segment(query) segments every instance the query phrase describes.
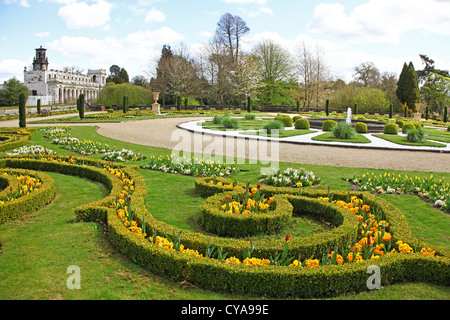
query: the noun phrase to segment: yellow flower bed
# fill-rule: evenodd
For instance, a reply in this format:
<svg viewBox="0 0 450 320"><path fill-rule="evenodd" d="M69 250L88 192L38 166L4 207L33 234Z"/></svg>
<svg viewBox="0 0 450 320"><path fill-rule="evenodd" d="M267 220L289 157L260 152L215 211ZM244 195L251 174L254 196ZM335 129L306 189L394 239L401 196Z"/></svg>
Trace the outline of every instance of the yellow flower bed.
<svg viewBox="0 0 450 320"><path fill-rule="evenodd" d="M42 186L42 181L38 178L23 174L17 173L13 173L3 172L1 175L5 177L11 176L17 179L18 183L17 190L14 190L11 185L10 190L5 199L0 199L0 205L4 204L7 202L11 202L16 200L29 194Z"/></svg>

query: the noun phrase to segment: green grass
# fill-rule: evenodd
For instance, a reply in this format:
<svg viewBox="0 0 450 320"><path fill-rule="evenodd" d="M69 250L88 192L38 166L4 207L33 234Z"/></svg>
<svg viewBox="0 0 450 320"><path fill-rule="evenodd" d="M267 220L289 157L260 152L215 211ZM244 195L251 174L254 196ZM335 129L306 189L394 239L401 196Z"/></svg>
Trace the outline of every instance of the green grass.
<svg viewBox="0 0 450 320"><path fill-rule="evenodd" d="M316 132L317 131L311 130L284 130L278 134L276 137L283 138L289 137L300 136ZM250 135L254 135L268 137L273 137L276 135L270 134L265 133L267 132L258 131L256 132L240 132L240 134Z"/></svg>
<svg viewBox="0 0 450 320"><path fill-rule="evenodd" d="M125 257L118 253L105 236L102 227L96 223L76 223L73 209L79 205L100 199L106 195L106 189L102 185L80 178L49 173L55 180L57 191L57 197L51 204L34 214L0 226L0 238L2 245L2 252L0 256L0 299L13 300L76 300L96 300L163 299L234 299L232 295L221 295L197 289L184 290L181 286L143 270ZM81 278L81 290L69 290L66 285L68 277L67 268L72 265L80 266Z"/></svg>
<svg viewBox="0 0 450 320"><path fill-rule="evenodd" d="M424 142L420 143L408 142L406 136L395 135L379 134L375 134L374 136L391 142L396 144L412 146L419 146L440 147L446 147L446 145L426 140Z"/></svg>
<svg viewBox="0 0 450 320"><path fill-rule="evenodd" d="M204 200L195 193L194 184L194 177L185 176L177 174L168 174L155 171L143 170L141 172L146 182L148 193L145 200L147 208L155 218L181 229L198 232L203 232L201 225L201 206ZM284 237L287 233L292 236L305 237L331 228L326 224L307 217L295 217L290 225L280 231L278 235L272 237ZM266 236L262 235L254 238L261 238ZM235 178L240 178L236 174Z"/></svg>
<svg viewBox="0 0 450 320"><path fill-rule="evenodd" d="M112 247L99 223L77 223L72 209L81 204L90 202L103 197L107 192L102 185L80 178L51 174L55 180L57 197L51 204L33 215L0 226L0 242L2 246L0 257L0 299L62 299L73 300L110 299L187 300L208 300L257 299L261 297L247 297L228 295L202 290L198 288L184 288L177 283L150 273L136 265ZM146 204L152 214L159 219L188 230L197 230L200 204L204 201L193 192L193 178L189 177L142 170L147 188ZM446 248L450 248L448 216L413 196L391 196L382 196L396 206L406 217L414 235L426 242ZM349 190L351 185L345 180L367 172L382 174L387 171L410 176L429 177L431 173L437 178L450 179L450 173L397 171L367 168L356 168L280 163L280 169L303 167L322 179L319 188L330 187L334 190ZM379 291L364 292L354 295L344 295L334 298L340 300L395 300L414 299L449 300L450 288L421 283L386 285ZM147 156L169 155L171 150L135 145L110 139L99 135L93 127L72 127L71 135L141 152ZM232 177L244 182L258 183L261 164L243 164L238 166L242 171ZM299 230L297 236L320 232L324 226L306 218L299 218L291 231ZM81 290L68 290L66 286L67 275L66 270L71 264L81 267ZM60 155L72 153L52 144L44 139L42 132L36 132L28 145L39 144L57 151ZM90 158L102 158L98 155Z"/></svg>
<svg viewBox="0 0 450 320"><path fill-rule="evenodd" d="M239 129L240 130L258 130L262 129L265 124L269 123L269 122L274 119L249 120L239 119L240 125L241 125ZM203 128L207 129L224 131L229 130L231 130L225 128L221 125L214 124L213 121L206 121L202 123Z"/></svg>
<svg viewBox="0 0 450 320"><path fill-rule="evenodd" d="M411 228L413 236L422 241L450 250L450 236L449 232L450 228L450 215L447 214L435 208L430 204L413 195L381 195L381 197L394 204L406 217Z"/></svg>
<svg viewBox="0 0 450 320"><path fill-rule="evenodd" d="M450 132L445 129L446 130L441 130L429 128L424 128L425 133L426 131L427 137L428 139L446 143L450 143Z"/></svg>
<svg viewBox="0 0 450 320"><path fill-rule="evenodd" d="M337 139L332 132L328 132L323 134L316 137L311 138L316 141L335 142L339 142L358 143L372 143L369 139L364 136L360 134L357 134L357 137L353 139L345 139L347 140L341 139Z"/></svg>

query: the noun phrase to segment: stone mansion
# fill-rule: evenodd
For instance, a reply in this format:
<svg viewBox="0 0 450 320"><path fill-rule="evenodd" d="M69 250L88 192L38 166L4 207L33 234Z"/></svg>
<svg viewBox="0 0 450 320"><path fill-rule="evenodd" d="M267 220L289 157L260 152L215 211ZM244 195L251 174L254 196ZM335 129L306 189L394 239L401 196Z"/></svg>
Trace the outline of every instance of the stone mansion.
<svg viewBox="0 0 450 320"><path fill-rule="evenodd" d="M33 70L28 71L25 66L24 75L24 85L28 87L30 93L27 102L27 106L36 106L38 99L41 99L41 105L62 104L74 104L81 93L84 94L86 102L95 102L98 96L99 91L103 88L106 83L107 74L105 69L93 70L88 70L87 75L80 74L48 69L49 62L46 56L47 49L41 47L36 50L36 55L33 60Z"/></svg>

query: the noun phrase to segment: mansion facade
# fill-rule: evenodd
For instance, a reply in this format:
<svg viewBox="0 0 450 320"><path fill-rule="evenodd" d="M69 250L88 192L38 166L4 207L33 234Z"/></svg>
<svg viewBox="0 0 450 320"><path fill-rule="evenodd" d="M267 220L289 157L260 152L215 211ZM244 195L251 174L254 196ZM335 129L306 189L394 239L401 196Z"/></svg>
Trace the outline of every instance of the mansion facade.
<svg viewBox="0 0 450 320"><path fill-rule="evenodd" d="M36 106L38 98L42 105L61 104L74 104L81 93L84 94L86 102L95 102L101 89L105 86L107 75L106 70L102 69L96 70L88 70L87 75L48 69L48 59L46 56L46 49L41 47L36 50L36 55L33 60L33 70L28 70L25 66L24 75L24 85L28 87L30 95L27 102L27 106Z"/></svg>

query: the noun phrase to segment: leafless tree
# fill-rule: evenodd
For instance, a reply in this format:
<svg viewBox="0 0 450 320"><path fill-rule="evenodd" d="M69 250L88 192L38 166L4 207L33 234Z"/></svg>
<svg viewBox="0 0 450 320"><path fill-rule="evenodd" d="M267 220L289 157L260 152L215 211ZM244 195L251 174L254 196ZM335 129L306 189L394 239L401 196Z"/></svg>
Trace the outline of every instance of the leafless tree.
<svg viewBox="0 0 450 320"><path fill-rule="evenodd" d="M220 19L217 25L216 33L216 37L219 42L227 48L232 61L237 64L239 57L240 47L240 43L243 37L250 32L250 30L246 23L242 18L238 16L234 16L229 13L225 13Z"/></svg>
<svg viewBox="0 0 450 320"><path fill-rule="evenodd" d="M354 68L354 79L365 87L374 88L379 88L381 83L381 77L380 72L373 62L364 62Z"/></svg>
<svg viewBox="0 0 450 320"><path fill-rule="evenodd" d="M328 92L327 88L331 82L331 77L328 65L322 48L318 45L316 45L315 49L311 49L305 42L301 42L297 47L296 64L297 73L299 77L300 85L302 89L302 96L303 106L307 108L312 108L313 102L317 108L321 105Z"/></svg>

